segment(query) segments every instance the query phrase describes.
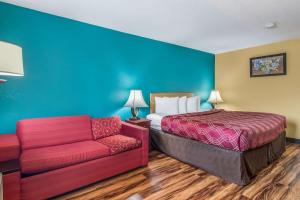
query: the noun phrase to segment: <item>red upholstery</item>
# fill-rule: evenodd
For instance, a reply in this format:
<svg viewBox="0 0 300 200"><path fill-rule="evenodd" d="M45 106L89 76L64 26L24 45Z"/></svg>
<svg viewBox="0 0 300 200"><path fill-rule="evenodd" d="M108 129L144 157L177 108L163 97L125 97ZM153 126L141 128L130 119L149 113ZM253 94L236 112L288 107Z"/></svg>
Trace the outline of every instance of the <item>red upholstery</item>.
<svg viewBox="0 0 300 200"><path fill-rule="evenodd" d="M121 129L121 121L119 117L110 117L108 118L96 118L92 119L92 133L94 137L95 140L106 137L119 134Z"/></svg>
<svg viewBox="0 0 300 200"><path fill-rule="evenodd" d="M21 176L20 172L13 172L15 173L4 174L3 177L3 199L6 200L16 200L20 199L21 195ZM0 198L1 200L1 196Z"/></svg>
<svg viewBox="0 0 300 200"><path fill-rule="evenodd" d="M21 155L21 167L22 173L35 173L47 171L64 167L79 163L85 162L91 160L103 157L109 155L109 148L97 142L93 141L84 141L75 143L56 146L32 149L28 150L24 150Z"/></svg>
<svg viewBox="0 0 300 200"><path fill-rule="evenodd" d="M141 152L142 154L142 161L143 165L147 165L148 163L149 144L149 129L130 124L125 122L122 122L121 134L126 136L134 138L140 140L142 143L142 147L143 151Z"/></svg>
<svg viewBox="0 0 300 200"><path fill-rule="evenodd" d="M90 116L71 116L69 117L58 117L46 118L32 119L22 120L17 123L17 134L20 140L23 149L29 149L41 147L51 146L88 140L92 140Z"/></svg>
<svg viewBox="0 0 300 200"><path fill-rule="evenodd" d="M10 160L16 159L19 157L20 149L19 142L17 137L16 134L9 134L1 135L0 133L0 150L1 148L0 155L0 162Z"/></svg>
<svg viewBox="0 0 300 200"><path fill-rule="evenodd" d="M111 156L112 155L137 148L141 146L141 141L131 137L129 137L122 135L116 135L107 137L97 140L100 143L108 147L109 147L110 151Z"/></svg>
<svg viewBox="0 0 300 200"><path fill-rule="evenodd" d="M30 200L45 199L53 197L81 187L113 176L141 166L141 148L119 154L98 159L71 166L24 178L21 179L22 185L21 184L22 191L22 200Z"/></svg>
<svg viewBox="0 0 300 200"><path fill-rule="evenodd" d="M138 167L147 165L148 161L148 129L126 123L122 123L121 130L119 138L130 137L128 141L135 141L141 146L134 149L113 155L110 155L110 149L98 142L92 140L91 125L90 117L86 116L78 117L66 117L39 119L25 120L18 122L17 129L17 135L21 145L22 153L20 159L22 171L27 175L20 177L20 171L4 175L3 185L5 199L19 199L19 193L22 200L45 199L53 197L92 183L96 182ZM17 140L9 136L13 144L17 144ZM0 153L6 148L0 145ZM11 158L17 156L14 152Z"/></svg>

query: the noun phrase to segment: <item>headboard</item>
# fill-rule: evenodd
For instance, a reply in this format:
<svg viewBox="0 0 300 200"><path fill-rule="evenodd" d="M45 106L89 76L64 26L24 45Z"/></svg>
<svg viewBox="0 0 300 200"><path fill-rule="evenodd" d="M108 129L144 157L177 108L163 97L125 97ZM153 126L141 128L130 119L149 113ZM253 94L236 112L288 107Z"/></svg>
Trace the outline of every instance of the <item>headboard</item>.
<svg viewBox="0 0 300 200"><path fill-rule="evenodd" d="M193 93L189 92L175 92L173 93L169 92L167 93L150 93L150 113L155 113L155 97L180 97L184 96L191 97L193 96Z"/></svg>

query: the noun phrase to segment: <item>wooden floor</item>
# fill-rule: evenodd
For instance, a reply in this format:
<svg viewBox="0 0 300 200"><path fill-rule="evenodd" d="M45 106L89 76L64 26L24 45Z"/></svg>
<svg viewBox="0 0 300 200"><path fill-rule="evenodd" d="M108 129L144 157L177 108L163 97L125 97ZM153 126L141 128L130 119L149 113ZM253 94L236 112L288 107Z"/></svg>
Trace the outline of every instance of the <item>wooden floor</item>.
<svg viewBox="0 0 300 200"><path fill-rule="evenodd" d="M283 199L300 200L300 145L293 144L289 144L285 153L279 160L262 171L253 181L250 185L243 187L228 183L219 178L169 157L156 151L152 151L150 155L150 162L148 167L140 168L130 172L95 184L57 198L58 199L121 199L140 200L138 199L152 200L177 199L175 200L188 199L209 199L213 200L240 199L245 200L254 199L279 200Z"/></svg>

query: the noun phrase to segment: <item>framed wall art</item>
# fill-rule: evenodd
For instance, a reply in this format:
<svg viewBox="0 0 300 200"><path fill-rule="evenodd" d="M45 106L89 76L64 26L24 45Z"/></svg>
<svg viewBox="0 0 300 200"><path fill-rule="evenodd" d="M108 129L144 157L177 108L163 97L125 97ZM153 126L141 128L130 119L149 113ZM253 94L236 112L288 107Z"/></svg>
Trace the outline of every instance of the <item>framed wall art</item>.
<svg viewBox="0 0 300 200"><path fill-rule="evenodd" d="M285 75L287 74L286 65L286 53L280 53L282 54L277 54L259 57L250 58L250 77L273 76L278 75Z"/></svg>

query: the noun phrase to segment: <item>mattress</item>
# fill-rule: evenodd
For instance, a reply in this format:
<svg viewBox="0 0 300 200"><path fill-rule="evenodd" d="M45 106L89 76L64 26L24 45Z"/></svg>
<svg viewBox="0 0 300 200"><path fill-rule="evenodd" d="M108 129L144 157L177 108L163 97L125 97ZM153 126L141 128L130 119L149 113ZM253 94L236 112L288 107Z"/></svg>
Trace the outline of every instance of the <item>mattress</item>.
<svg viewBox="0 0 300 200"><path fill-rule="evenodd" d="M151 128L158 130L161 130L161 122L163 118L164 117L168 115L166 114L156 113L152 113L146 116L146 118L150 120L151 120Z"/></svg>
<svg viewBox="0 0 300 200"><path fill-rule="evenodd" d="M161 129L165 132L203 142L203 143L215 145L223 148L241 152L259 147L272 141L278 137L278 135L284 131L286 127L286 120L284 116L270 113L248 112L217 110L213 110L211 111L178 115L171 115L163 117L161 121Z"/></svg>

